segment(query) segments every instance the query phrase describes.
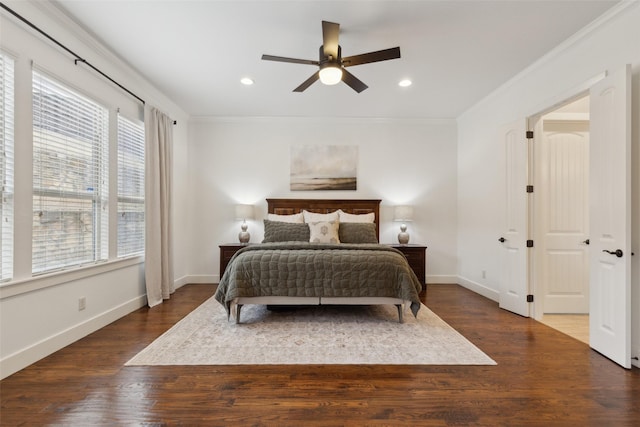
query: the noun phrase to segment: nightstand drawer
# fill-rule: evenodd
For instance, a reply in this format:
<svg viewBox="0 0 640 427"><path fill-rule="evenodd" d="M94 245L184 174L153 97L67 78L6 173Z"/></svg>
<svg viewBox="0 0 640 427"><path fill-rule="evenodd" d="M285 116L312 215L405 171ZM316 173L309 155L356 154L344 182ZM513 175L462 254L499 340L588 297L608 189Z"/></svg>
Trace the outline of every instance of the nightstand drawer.
<svg viewBox="0 0 640 427"><path fill-rule="evenodd" d="M225 244L219 245L220 251L220 261L219 268L220 272L219 275L221 280L224 273L229 262L236 252L244 247L249 246L246 244L234 243L232 244Z"/></svg>
<svg viewBox="0 0 640 427"><path fill-rule="evenodd" d="M411 244L404 245L398 244L389 245L400 251L405 257L409 265L416 275L418 279L423 285L423 289L426 289L425 281L426 269L426 252L427 246Z"/></svg>
<svg viewBox="0 0 640 427"><path fill-rule="evenodd" d="M424 261L424 251L422 251L422 253L414 251L404 251L403 253L409 264L415 263L417 262L418 263Z"/></svg>

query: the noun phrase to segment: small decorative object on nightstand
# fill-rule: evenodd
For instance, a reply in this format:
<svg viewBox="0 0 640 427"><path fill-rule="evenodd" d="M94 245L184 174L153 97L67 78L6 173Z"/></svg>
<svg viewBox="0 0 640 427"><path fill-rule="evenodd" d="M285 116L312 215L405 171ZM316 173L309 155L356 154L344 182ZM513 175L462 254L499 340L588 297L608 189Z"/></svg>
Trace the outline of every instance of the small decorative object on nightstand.
<svg viewBox="0 0 640 427"><path fill-rule="evenodd" d="M401 231L398 235L398 242L401 244L408 244L410 238L409 233L406 232L407 228L405 222L409 222L413 220L413 206L400 205L402 206L396 206L394 210L394 221L398 222L402 222L400 229Z"/></svg>
<svg viewBox="0 0 640 427"><path fill-rule="evenodd" d="M238 236L240 243L248 243L250 239L250 234L247 230L248 226L245 220L254 218L254 209L253 205L241 204L243 205L235 205L235 214L236 220L242 220L241 231Z"/></svg>
<svg viewBox="0 0 640 427"><path fill-rule="evenodd" d="M407 260L409 265L416 275L419 280L422 284L424 289L426 289L425 281L426 269L426 252L427 246L415 244L393 244L389 246L401 251Z"/></svg>

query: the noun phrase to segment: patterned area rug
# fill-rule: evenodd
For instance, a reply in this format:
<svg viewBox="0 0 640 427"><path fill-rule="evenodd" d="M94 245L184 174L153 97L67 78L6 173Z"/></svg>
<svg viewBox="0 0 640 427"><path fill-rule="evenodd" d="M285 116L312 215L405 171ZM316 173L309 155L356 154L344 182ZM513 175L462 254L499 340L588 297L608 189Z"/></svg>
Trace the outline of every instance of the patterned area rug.
<svg viewBox="0 0 640 427"><path fill-rule="evenodd" d="M129 361L126 365L233 365L256 364L372 364L431 365L495 365L496 363L426 307L422 305L416 319L408 309L404 315L404 324L398 323L397 309L393 306L312 306L269 311L264 305L245 305L242 310L242 324L236 324L234 319L227 320L226 312L218 302L211 298L175 325Z"/></svg>

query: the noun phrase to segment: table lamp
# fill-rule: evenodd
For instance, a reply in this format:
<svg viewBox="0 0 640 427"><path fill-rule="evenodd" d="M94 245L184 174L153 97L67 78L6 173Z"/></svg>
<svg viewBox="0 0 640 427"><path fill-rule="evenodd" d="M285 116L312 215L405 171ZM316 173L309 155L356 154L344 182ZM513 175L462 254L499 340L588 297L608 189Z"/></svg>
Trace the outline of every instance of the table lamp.
<svg viewBox="0 0 640 427"><path fill-rule="evenodd" d="M405 223L413 220L413 207L405 205L395 206L394 213L394 221L402 222L400 229L401 231L398 235L398 242L401 244L408 244L410 237L409 233L406 232L407 228Z"/></svg>
<svg viewBox="0 0 640 427"><path fill-rule="evenodd" d="M244 244L248 243L250 239L250 234L247 230L248 226L246 222L247 219L254 219L254 209L253 205L244 204L240 204L235 206L235 214L236 220L242 220L241 231L238 236L240 242Z"/></svg>

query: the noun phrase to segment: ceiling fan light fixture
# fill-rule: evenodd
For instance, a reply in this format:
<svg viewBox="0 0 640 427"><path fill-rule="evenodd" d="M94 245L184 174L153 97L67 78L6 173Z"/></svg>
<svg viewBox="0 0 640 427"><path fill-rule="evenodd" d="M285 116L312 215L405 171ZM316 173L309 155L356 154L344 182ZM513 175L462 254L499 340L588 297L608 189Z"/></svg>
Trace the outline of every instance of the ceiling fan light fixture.
<svg viewBox="0 0 640 427"><path fill-rule="evenodd" d="M320 69L319 73L319 77L321 82L326 85L334 85L338 83L342 80L342 75L343 73L341 68L336 64L329 64Z"/></svg>
<svg viewBox="0 0 640 427"><path fill-rule="evenodd" d="M319 61L262 54L262 60L274 61L319 66L320 69L292 91L298 93L303 92L319 79L324 85L333 85L343 82L359 94L369 87L346 69L349 67L400 58L400 46L351 56L343 58L339 40L340 24L322 20L322 37L323 43L319 48Z"/></svg>

